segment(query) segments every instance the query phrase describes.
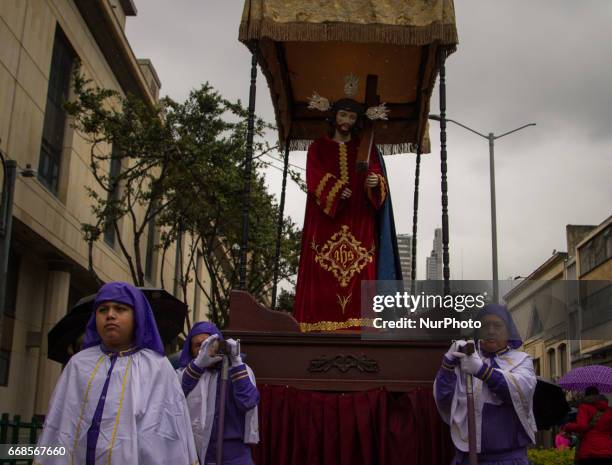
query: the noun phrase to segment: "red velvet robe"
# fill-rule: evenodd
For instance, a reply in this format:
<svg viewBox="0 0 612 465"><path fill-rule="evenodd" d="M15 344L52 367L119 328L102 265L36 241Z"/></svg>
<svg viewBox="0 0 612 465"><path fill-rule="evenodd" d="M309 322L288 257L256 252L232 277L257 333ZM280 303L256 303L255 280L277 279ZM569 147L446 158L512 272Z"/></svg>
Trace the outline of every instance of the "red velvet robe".
<svg viewBox="0 0 612 465"><path fill-rule="evenodd" d="M294 315L303 331L327 331L365 326L371 326L371 321L362 319L360 310L361 280L376 280L377 237L376 210L382 206L387 194L387 185L376 153L373 146L368 171L357 172L356 167L358 141L352 140L344 145L326 137L314 141L309 147L307 156L306 179L308 191L294 309ZM379 184L373 188L366 188L365 183L366 176L373 173L379 177ZM347 186L353 193L349 199L341 199L340 195Z"/></svg>

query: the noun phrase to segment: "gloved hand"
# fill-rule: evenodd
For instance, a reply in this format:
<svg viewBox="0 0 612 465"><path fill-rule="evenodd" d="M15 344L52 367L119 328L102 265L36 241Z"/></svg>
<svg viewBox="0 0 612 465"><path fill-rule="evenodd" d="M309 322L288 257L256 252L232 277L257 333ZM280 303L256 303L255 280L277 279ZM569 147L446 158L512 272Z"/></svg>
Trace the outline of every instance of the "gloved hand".
<svg viewBox="0 0 612 465"><path fill-rule="evenodd" d="M207 368L212 365L222 360L222 357L219 355L211 355L211 347L213 343L220 337L216 334L212 335L205 340L200 347L198 354L194 360L195 365L202 369Z"/></svg>
<svg viewBox="0 0 612 465"><path fill-rule="evenodd" d="M453 342L448 350L445 355L449 360L456 361L458 360L462 357L459 357L455 354L459 354L463 355L460 351L461 348L467 344L467 341L463 340L458 340Z"/></svg>
<svg viewBox="0 0 612 465"><path fill-rule="evenodd" d="M467 374L475 375L482 368L483 362L478 352L476 351L469 356L465 354L457 352L455 355L460 359L460 365L461 371Z"/></svg>
<svg viewBox="0 0 612 465"><path fill-rule="evenodd" d="M238 343L234 340L230 338L225 341L230 349L230 357L231 367L235 367L243 364L242 359L238 350Z"/></svg>

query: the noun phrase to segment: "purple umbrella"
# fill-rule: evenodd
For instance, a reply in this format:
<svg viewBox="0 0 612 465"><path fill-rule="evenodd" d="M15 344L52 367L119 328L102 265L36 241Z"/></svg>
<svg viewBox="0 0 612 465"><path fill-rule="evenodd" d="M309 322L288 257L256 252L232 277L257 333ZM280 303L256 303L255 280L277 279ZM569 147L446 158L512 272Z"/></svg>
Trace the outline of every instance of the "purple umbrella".
<svg viewBox="0 0 612 465"><path fill-rule="evenodd" d="M601 393L612 393L612 368L600 365L589 366L574 368L567 373L558 381L558 385L566 390L575 391L584 391L587 387L592 386L596 387Z"/></svg>

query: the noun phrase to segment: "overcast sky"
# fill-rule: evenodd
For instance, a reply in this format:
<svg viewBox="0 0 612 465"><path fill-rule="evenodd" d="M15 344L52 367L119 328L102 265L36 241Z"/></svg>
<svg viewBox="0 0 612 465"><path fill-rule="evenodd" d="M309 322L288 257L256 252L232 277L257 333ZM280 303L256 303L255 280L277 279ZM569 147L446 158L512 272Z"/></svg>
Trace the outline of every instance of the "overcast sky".
<svg viewBox="0 0 612 465"><path fill-rule="evenodd" d="M605 0L540 0L536 2L509 0L462 0L455 2L459 40L458 51L447 61L447 116L482 132L500 134L532 121L538 124L496 141L497 208L500 280L519 275L526 276L551 256L553 249L566 252L565 229L566 224L600 224L612 211L612 26L612 2ZM250 54L237 39L243 0L135 0L139 16L128 19L127 34L137 57L151 59L162 81L162 93L179 100L207 80L227 98L248 101ZM448 142L451 279L491 279L491 236L488 141L450 123L448 130ZM422 161L418 235L418 278L424 278L425 258L431 251L434 229L441 225L438 127L434 123L431 134L433 151ZM386 157L398 233L411 233L415 155ZM286 211L301 227L306 196L289 181ZM272 105L264 77L258 74L257 114L273 121ZM281 172L271 168L267 173L270 189L280 195ZM291 163L305 167L305 152L292 152ZM438 112L437 93L432 100L432 113Z"/></svg>

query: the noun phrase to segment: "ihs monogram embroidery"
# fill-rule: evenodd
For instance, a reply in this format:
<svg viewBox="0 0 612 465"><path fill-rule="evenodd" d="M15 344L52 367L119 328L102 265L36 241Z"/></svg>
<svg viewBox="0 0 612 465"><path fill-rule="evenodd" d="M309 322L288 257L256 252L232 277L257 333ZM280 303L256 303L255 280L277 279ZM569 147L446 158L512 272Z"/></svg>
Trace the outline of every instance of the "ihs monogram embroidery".
<svg viewBox="0 0 612 465"><path fill-rule="evenodd" d="M347 225L343 225L340 231L332 235L330 239L326 242L319 251L319 247L313 239L311 246L316 253L315 260L324 270L331 271L339 282L341 287L347 287L353 276L361 272L373 260L375 249L374 245L369 251L363 247L360 242L352 235Z"/></svg>

